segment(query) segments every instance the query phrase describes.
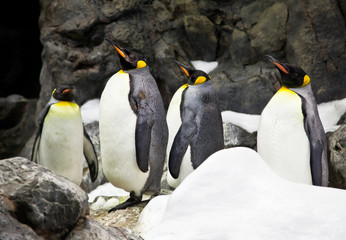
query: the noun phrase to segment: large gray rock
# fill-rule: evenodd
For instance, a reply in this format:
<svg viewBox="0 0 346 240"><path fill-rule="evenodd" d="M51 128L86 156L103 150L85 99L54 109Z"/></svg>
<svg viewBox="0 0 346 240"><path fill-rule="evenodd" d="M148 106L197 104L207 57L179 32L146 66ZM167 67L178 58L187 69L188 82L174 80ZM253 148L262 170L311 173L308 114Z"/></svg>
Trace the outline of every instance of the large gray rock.
<svg viewBox="0 0 346 240"><path fill-rule="evenodd" d="M346 189L346 124L343 124L328 138L329 161L329 186L333 187Z"/></svg>
<svg viewBox="0 0 346 240"><path fill-rule="evenodd" d="M57 175L51 171L23 158L11 158L0 161L0 170L1 174L0 185L4 195L7 196L13 206L12 214L18 221L31 227L35 232L41 236L54 236L58 238L66 234L76 223L81 217L85 217L89 212L88 197L86 193L76 185L65 178Z"/></svg>
<svg viewBox="0 0 346 240"><path fill-rule="evenodd" d="M79 187L65 178L56 174L51 171L23 158L18 157L0 160L0 239L77 239L141 239L126 229L105 227L93 221L89 215L88 195Z"/></svg>
<svg viewBox="0 0 346 240"><path fill-rule="evenodd" d="M4 193L2 189L0 189L0 239L12 240L21 239L34 240L39 239L43 239L38 235L27 225L20 222L14 217L12 216L11 212L15 211L13 203L8 198Z"/></svg>

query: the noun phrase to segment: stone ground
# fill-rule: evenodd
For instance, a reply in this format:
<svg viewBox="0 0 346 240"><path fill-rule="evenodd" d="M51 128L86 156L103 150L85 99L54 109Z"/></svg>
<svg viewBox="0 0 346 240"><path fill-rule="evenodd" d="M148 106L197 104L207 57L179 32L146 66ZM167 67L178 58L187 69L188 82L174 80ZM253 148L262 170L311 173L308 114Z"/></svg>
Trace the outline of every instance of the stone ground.
<svg viewBox="0 0 346 240"><path fill-rule="evenodd" d="M140 215L145 206L147 205L148 201L140 203L136 205L123 210L119 210L108 213L108 210L100 209L96 210L92 208L90 208L90 216L97 222L103 225L111 227L119 227L128 229L133 231ZM165 188L168 188L168 186L165 182L164 187L161 191L160 195L165 195L169 194L173 191ZM150 196L144 195L142 200L146 200L150 198ZM117 198L122 202L128 200L120 197L121 198ZM103 197L108 201L109 197ZM89 203L89 206L91 206L92 203ZM95 199L94 203L97 200Z"/></svg>
<svg viewBox="0 0 346 240"><path fill-rule="evenodd" d="M94 220L103 225L113 227L120 227L128 229L133 230L136 225L138 219L140 214L146 205L147 203L146 201L135 206L127 208L128 209L123 210L119 210L108 213L108 211L106 210L94 210L90 209L90 215Z"/></svg>

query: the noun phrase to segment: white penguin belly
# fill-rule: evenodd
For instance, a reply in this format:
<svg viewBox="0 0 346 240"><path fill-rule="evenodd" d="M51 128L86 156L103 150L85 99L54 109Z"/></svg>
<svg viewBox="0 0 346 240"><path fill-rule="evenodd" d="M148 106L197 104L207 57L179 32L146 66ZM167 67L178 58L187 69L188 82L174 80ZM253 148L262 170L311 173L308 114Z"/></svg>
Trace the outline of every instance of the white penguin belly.
<svg viewBox="0 0 346 240"><path fill-rule="evenodd" d="M173 96L170 103L167 113L167 123L169 132L169 136L167 148L167 152L166 156L169 158L170 151L173 144L174 139L182 123L181 118L180 107L182 98L182 94L187 85L183 85L183 86L179 88ZM191 161L190 147L189 145L181 163L179 175L177 179L174 179L168 170L167 181L171 187L176 188L184 179L188 175L194 170Z"/></svg>
<svg viewBox="0 0 346 240"><path fill-rule="evenodd" d="M301 183L312 184L310 164L310 144L304 128L304 118L301 107L302 103L301 99L297 94L286 88L282 88L273 97L262 112L259 125L257 140L258 153L278 175L288 180Z"/></svg>
<svg viewBox="0 0 346 240"><path fill-rule="evenodd" d="M148 172L144 173L139 169L136 158L135 141L135 133L137 116L132 110L128 99L130 88L129 77L128 73L118 72L110 78L101 96L99 114L100 142L103 170L106 177L112 184L129 192L134 191L136 195L140 195L140 193L149 175L150 167Z"/></svg>
<svg viewBox="0 0 346 240"><path fill-rule="evenodd" d="M69 179L79 186L82 180L84 155L83 154L83 128L81 116L78 106L75 103L63 102L52 105L45 119L41 135L38 153L38 163L43 166L48 168L57 173Z"/></svg>

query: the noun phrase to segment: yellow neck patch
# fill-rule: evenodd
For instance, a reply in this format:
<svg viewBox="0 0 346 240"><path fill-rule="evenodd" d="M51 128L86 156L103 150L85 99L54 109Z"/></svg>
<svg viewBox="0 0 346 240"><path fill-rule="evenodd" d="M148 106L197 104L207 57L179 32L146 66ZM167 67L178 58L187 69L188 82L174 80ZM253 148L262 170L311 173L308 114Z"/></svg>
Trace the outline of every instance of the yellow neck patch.
<svg viewBox="0 0 346 240"><path fill-rule="evenodd" d="M146 62L145 62L141 60L140 59L137 63L137 69L140 68L146 67L147 66Z"/></svg>
<svg viewBox="0 0 346 240"><path fill-rule="evenodd" d="M296 95L296 93L288 88L284 86L283 86L278 90L278 94L279 92L282 93L287 93Z"/></svg>
<svg viewBox="0 0 346 240"><path fill-rule="evenodd" d="M183 85L179 88L184 89L188 87L188 86L187 82L186 84Z"/></svg>
<svg viewBox="0 0 346 240"><path fill-rule="evenodd" d="M307 75L304 76L304 81L301 87L305 86L310 83L310 77Z"/></svg>
<svg viewBox="0 0 346 240"><path fill-rule="evenodd" d="M202 76L199 76L196 80L194 84L192 85L195 85L203 83L207 80L206 77Z"/></svg>
<svg viewBox="0 0 346 240"><path fill-rule="evenodd" d="M60 107L65 107L69 106L74 108L79 106L75 103L66 101L61 101L55 104L56 105Z"/></svg>

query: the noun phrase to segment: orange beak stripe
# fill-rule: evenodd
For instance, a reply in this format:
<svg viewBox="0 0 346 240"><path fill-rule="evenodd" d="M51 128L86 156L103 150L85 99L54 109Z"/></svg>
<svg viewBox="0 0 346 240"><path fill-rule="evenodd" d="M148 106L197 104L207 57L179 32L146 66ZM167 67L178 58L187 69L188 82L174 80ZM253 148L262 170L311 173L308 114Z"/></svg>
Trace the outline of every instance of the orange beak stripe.
<svg viewBox="0 0 346 240"><path fill-rule="evenodd" d="M114 45L113 45L117 52L124 58L125 58L125 54L122 52L124 51L122 51L117 47Z"/></svg>
<svg viewBox="0 0 346 240"><path fill-rule="evenodd" d="M283 66L276 62L273 62L281 71L287 74L288 74L288 72Z"/></svg>
<svg viewBox="0 0 346 240"><path fill-rule="evenodd" d="M181 66L179 66L185 73L188 77L190 76L186 69Z"/></svg>

